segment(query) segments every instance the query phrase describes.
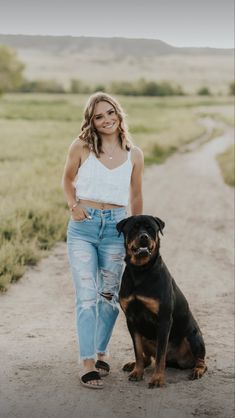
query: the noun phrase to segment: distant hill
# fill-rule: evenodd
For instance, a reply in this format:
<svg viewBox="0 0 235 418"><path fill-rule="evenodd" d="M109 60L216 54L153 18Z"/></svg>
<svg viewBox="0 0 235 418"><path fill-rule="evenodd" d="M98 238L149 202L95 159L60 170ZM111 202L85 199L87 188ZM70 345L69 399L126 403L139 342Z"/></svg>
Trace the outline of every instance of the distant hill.
<svg viewBox="0 0 235 418"><path fill-rule="evenodd" d="M160 40L143 39L113 38L86 37L58 36L40 36L18 35L0 35L0 43L8 45L16 49L29 49L33 48L39 50L49 51L52 53L62 53L63 51L67 51L80 53L95 49L99 52L106 50L110 50L115 56L120 57L132 56L137 57L154 57L162 55L221 55L229 55L233 53L233 49L200 48L178 47L174 47Z"/></svg>
<svg viewBox="0 0 235 418"><path fill-rule="evenodd" d="M116 80L135 80L142 77L153 80L167 80L181 84L183 88L194 90L203 85L207 85L213 89L224 90L229 82L233 80L233 64L234 60L233 49L199 48L184 48L174 47L160 40L115 38L78 37L64 36L41 36L19 35L0 35L0 43L15 49L19 57L26 65L25 75L31 79L40 78L55 79L67 85L71 78L78 78L91 83L105 83Z"/></svg>

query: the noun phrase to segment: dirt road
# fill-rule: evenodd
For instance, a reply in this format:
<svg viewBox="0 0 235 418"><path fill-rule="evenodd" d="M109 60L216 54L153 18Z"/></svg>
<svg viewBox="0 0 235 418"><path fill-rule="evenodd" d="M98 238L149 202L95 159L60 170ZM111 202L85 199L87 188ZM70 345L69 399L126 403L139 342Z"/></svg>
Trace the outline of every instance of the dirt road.
<svg viewBox="0 0 235 418"><path fill-rule="evenodd" d="M224 135L202 146L185 149L183 153L176 154L163 165L148 168L145 173L144 184L145 213L157 215L166 222L165 233L161 241L161 253L172 274L185 294L204 334L207 350L208 373L199 381L188 381L188 371L166 370L167 386L163 389L148 389L147 384L151 371L147 370L143 382L129 382L121 368L124 363L133 358L132 345L122 312L119 316L110 346L111 375L105 378L105 388L101 391L89 390L80 386L75 334L73 289L67 261L65 243L58 244L49 257L34 268L30 268L22 279L0 298L0 418L123 418L127 417L150 418L175 418L208 417L229 418L233 416L234 361L233 332L233 226L233 190L224 184L214 156L233 141L233 129L228 129Z"/></svg>

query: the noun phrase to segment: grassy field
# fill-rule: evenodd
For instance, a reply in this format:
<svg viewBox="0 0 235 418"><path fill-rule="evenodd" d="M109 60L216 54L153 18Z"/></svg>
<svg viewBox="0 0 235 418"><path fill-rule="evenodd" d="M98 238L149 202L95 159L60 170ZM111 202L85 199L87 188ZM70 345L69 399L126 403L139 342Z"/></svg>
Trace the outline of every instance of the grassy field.
<svg viewBox="0 0 235 418"><path fill-rule="evenodd" d="M69 217L61 186L61 178L68 148L71 142L79 132L83 109L87 99L85 96L67 95L25 95L17 94L4 96L0 100L0 195L1 201L0 212L0 287L2 291L6 290L11 282L18 280L24 272L26 265L34 265L58 240L65 240L66 226ZM142 98L120 97L119 99L128 116L129 127L134 142L142 148L145 154L146 164L164 161L167 156L184 144L193 140L204 133L204 129L197 121L197 113L201 115L209 109L214 117L224 117L223 109L232 107L232 98L203 98L197 97L161 98Z"/></svg>

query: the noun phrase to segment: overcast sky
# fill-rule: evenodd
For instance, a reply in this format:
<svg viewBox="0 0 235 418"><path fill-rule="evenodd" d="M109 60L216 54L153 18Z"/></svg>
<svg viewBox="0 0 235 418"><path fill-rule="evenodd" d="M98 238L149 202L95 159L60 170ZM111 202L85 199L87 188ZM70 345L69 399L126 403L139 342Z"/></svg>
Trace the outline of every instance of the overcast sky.
<svg viewBox="0 0 235 418"><path fill-rule="evenodd" d="M82 0L0 0L0 34L27 34L83 36L143 38L159 39L175 46L206 46L222 48L230 48L234 46L234 0Z"/></svg>

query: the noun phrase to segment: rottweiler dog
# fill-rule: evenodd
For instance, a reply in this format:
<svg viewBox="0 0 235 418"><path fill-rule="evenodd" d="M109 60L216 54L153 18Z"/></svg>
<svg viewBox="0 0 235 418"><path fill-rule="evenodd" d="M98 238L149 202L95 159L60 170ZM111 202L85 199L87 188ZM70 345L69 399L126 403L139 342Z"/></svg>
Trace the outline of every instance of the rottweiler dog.
<svg viewBox="0 0 235 418"><path fill-rule="evenodd" d="M127 217L117 224L117 231L124 234L126 253L126 265L122 279L119 296L120 305L125 314L128 328L134 345L135 361L124 365L123 370L130 372L128 380L137 381L143 379L144 368L151 364L152 358L155 359L155 367L148 386L151 388L156 386L161 388L165 383L165 367L192 368L191 379L201 378L207 369L205 362L205 346L200 329L190 310L187 300L172 277L160 255L160 241L159 232L163 235L164 222L157 217L143 215Z"/></svg>

